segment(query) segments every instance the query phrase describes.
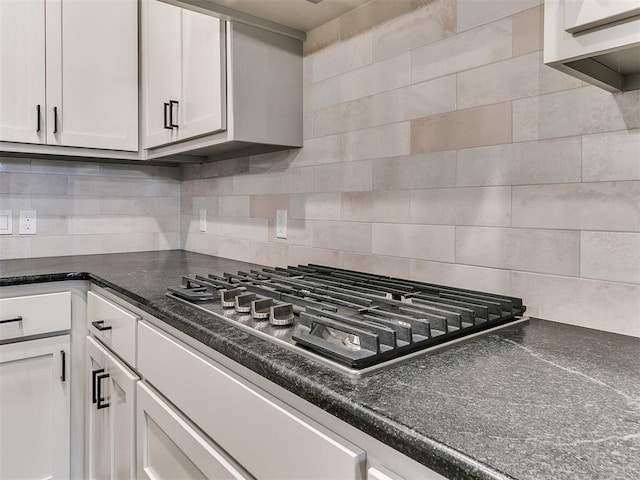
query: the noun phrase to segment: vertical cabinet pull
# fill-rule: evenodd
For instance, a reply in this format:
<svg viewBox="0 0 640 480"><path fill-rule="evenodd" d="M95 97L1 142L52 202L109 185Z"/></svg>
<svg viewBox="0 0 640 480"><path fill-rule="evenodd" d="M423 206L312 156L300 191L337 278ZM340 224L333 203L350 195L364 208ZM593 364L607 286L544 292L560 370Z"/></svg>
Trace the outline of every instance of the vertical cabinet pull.
<svg viewBox="0 0 640 480"><path fill-rule="evenodd" d="M169 103L164 102L164 128L167 129L172 129L171 123L169 119L171 107L170 103Z"/></svg>
<svg viewBox="0 0 640 480"><path fill-rule="evenodd" d="M97 376L105 371L103 370L105 369L97 369L92 372L92 402L93 404L97 403L98 398L97 395Z"/></svg>
<svg viewBox="0 0 640 480"><path fill-rule="evenodd" d="M40 132L41 130L41 106L42 105L38 104L36 109L37 111L37 125L36 132Z"/></svg>
<svg viewBox="0 0 640 480"><path fill-rule="evenodd" d="M110 378L110 374L107 373L97 374L96 379L97 391L96 395L97 401L97 409L103 409L109 407L109 403L105 401L107 399L102 396L102 380Z"/></svg>
<svg viewBox="0 0 640 480"><path fill-rule="evenodd" d="M169 122L170 128L178 128L178 124L174 122L174 118L173 114L174 110L174 104L176 107L176 121L177 119L177 108L179 104L179 102L178 101L170 100L169 103L170 107L169 112Z"/></svg>
<svg viewBox="0 0 640 480"><path fill-rule="evenodd" d="M67 381L66 380L66 353L64 350L60 350L61 360L61 373L60 380L63 382Z"/></svg>
<svg viewBox="0 0 640 480"><path fill-rule="evenodd" d="M58 110L57 106L54 106L53 109L54 116L54 120L53 133L58 133Z"/></svg>

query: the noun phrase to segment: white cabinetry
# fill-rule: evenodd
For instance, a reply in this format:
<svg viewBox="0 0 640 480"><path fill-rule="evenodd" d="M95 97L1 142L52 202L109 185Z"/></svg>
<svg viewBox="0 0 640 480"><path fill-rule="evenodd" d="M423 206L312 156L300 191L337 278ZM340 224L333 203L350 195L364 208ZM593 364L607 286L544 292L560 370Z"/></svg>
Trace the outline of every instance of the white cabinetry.
<svg viewBox="0 0 640 480"><path fill-rule="evenodd" d="M87 365L85 378L88 401L87 446L87 457L88 479L109 479L118 480L135 479L135 385L140 378L91 337L87 337L86 342Z"/></svg>
<svg viewBox="0 0 640 480"><path fill-rule="evenodd" d="M67 479L70 475L70 443L71 353L70 344L71 312L71 295L67 292L51 294L4 298L0 302L0 478L59 479Z"/></svg>
<svg viewBox="0 0 640 480"><path fill-rule="evenodd" d="M222 367L196 354L163 333L141 321L139 328L139 349L138 364L141 375L152 384L178 408L250 473L257 478L297 479L306 478L365 479L365 452L332 434L314 422L286 408L268 395L242 381Z"/></svg>
<svg viewBox="0 0 640 480"><path fill-rule="evenodd" d="M0 6L0 142L22 142L47 145L138 151L138 75L137 0L2 0ZM3 144L1 150L12 150L11 144Z"/></svg>
<svg viewBox="0 0 640 480"><path fill-rule="evenodd" d="M139 457L138 466L138 479L159 480L168 479L242 479L251 477L236 464L193 425L143 382L139 382L137 390L138 432Z"/></svg>
<svg viewBox="0 0 640 480"><path fill-rule="evenodd" d="M154 0L144 0L142 4L141 64L143 101L143 144L147 158L152 159L178 154L199 155L214 155L218 158L230 158L259 152L302 146L302 43L298 40L237 22L220 20L208 14L204 7L192 11Z"/></svg>
<svg viewBox="0 0 640 480"><path fill-rule="evenodd" d="M156 1L147 0L142 3L143 28L142 33L144 54L143 58L144 112L144 147L149 148L223 130L226 126L226 105L224 48L225 44L225 23L216 18Z"/></svg>
<svg viewBox="0 0 640 480"><path fill-rule="evenodd" d="M544 60L546 64L610 91L632 90L640 88L640 0L545 0L544 40Z"/></svg>

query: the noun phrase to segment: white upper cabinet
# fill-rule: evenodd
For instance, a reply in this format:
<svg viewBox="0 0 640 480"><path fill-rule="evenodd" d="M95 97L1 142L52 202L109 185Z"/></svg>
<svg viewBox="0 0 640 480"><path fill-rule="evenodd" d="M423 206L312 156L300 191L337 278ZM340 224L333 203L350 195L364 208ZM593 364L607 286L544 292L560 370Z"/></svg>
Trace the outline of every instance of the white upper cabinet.
<svg viewBox="0 0 640 480"><path fill-rule="evenodd" d="M144 97L143 105L144 117L144 147L149 148L223 130L226 126L225 93L224 30L225 23L216 18L200 14L156 1L143 1L143 18L142 37L143 57L142 74Z"/></svg>
<svg viewBox="0 0 640 480"><path fill-rule="evenodd" d="M544 37L544 63L612 92L639 89L640 85L640 0L545 0Z"/></svg>
<svg viewBox="0 0 640 480"><path fill-rule="evenodd" d="M153 159L179 155L214 156L219 159L302 146L302 42L298 39L238 22L220 20L201 8L196 12L154 0L142 0L141 66L142 78L143 146L146 158Z"/></svg>
<svg viewBox="0 0 640 480"><path fill-rule="evenodd" d="M136 0L3 0L0 4L1 39L0 62L0 141L32 143L49 145L132 151L138 151L138 54L137 17L138 5Z"/></svg>
<svg viewBox="0 0 640 480"><path fill-rule="evenodd" d="M45 126L44 122L45 104L45 0L22 1L2 0L0 6L0 140L16 142L41 143L45 141Z"/></svg>

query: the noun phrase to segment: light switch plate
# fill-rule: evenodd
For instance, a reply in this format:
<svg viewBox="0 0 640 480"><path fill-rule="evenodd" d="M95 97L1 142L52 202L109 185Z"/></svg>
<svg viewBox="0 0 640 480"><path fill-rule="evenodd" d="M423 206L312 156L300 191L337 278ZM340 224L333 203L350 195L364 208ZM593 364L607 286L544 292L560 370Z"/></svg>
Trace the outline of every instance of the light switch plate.
<svg viewBox="0 0 640 480"><path fill-rule="evenodd" d="M12 234L12 210L0 210L0 235L8 235Z"/></svg>
<svg viewBox="0 0 640 480"><path fill-rule="evenodd" d="M276 238L280 238L287 239L287 210L276 210Z"/></svg>

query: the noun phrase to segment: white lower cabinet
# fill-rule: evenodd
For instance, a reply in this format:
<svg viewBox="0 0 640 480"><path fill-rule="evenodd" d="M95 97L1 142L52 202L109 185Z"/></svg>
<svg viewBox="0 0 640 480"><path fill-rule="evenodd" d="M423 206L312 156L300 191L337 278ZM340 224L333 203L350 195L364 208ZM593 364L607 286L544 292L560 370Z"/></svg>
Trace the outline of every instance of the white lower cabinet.
<svg viewBox="0 0 640 480"><path fill-rule="evenodd" d="M312 420L296 412L216 363L202 356L145 322L140 322L138 328L138 367L142 377L157 389L221 448L251 474L257 478L290 479L345 479L358 480L366 478L366 457L365 452L329 431ZM147 422L146 429L154 432L142 437L143 442L138 444L149 471L153 472L153 462L149 460L149 442L153 439L155 446L177 452L181 441L170 436L175 430L164 429L158 424L148 427L149 417L140 419L141 407L138 407L138 423ZM150 475L146 478L171 478ZM218 478L206 475L198 478Z"/></svg>
<svg viewBox="0 0 640 480"><path fill-rule="evenodd" d="M0 345L0 479L21 479L68 479L70 475L70 371L68 362L70 357L70 334Z"/></svg>
<svg viewBox="0 0 640 480"><path fill-rule="evenodd" d="M87 478L93 480L123 480L136 478L135 455L136 442L135 427L135 388L139 377L94 339L87 336L86 343L86 386L88 415L86 456L87 460Z"/></svg>
<svg viewBox="0 0 640 480"><path fill-rule="evenodd" d="M143 382L139 382L137 389L138 470L138 479L158 480L181 479L203 480L208 479L247 479L252 477L241 468L215 445L201 432L148 386Z"/></svg>

